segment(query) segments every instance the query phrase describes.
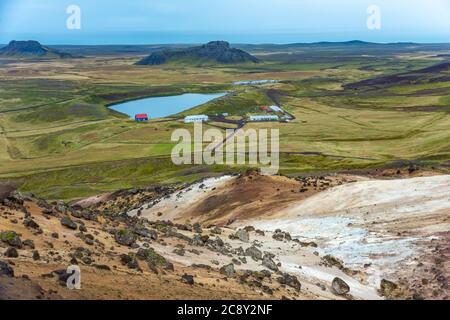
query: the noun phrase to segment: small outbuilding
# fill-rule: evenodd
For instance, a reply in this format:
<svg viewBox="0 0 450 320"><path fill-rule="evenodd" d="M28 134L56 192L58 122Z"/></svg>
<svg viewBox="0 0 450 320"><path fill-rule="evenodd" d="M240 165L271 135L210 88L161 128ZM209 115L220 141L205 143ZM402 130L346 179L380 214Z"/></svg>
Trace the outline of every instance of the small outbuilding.
<svg viewBox="0 0 450 320"><path fill-rule="evenodd" d="M136 114L135 117L135 121L140 122L148 121L149 119L148 115L146 114Z"/></svg>

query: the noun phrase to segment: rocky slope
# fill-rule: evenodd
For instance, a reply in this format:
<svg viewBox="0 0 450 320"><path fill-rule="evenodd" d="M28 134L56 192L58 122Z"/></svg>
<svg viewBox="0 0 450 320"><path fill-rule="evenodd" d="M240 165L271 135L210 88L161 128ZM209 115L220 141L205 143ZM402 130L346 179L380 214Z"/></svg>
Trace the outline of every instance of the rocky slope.
<svg viewBox="0 0 450 320"><path fill-rule="evenodd" d="M294 178L261 176L254 171L243 175L212 178L181 188L154 186L148 188L116 192L82 200L71 204L60 202L53 203L4 189L0 207L0 299L283 299L448 299L450 260L448 248L450 201L444 196L449 194L450 180L449 176L432 176L392 180L386 178L382 180L352 175L314 176ZM80 266L82 283L80 291L67 289L67 268L72 265Z"/></svg>
<svg viewBox="0 0 450 320"><path fill-rule="evenodd" d="M153 53L149 56L137 62L136 65L159 65L169 63L207 64L211 63L224 64L259 63L259 60L246 52L239 49L231 48L229 42L219 41L214 41L201 46L184 49L179 49L158 51Z"/></svg>

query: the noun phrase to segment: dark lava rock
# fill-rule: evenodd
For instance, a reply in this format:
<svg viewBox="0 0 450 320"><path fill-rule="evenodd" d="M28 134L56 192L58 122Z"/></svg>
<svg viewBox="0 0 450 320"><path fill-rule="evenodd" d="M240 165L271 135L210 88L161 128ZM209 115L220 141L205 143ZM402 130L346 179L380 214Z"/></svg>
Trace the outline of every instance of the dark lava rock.
<svg viewBox="0 0 450 320"><path fill-rule="evenodd" d="M193 231L197 233L202 233L203 231L203 230L200 224L199 223L195 223L193 226Z"/></svg>
<svg viewBox="0 0 450 320"><path fill-rule="evenodd" d="M30 240L28 239L23 241L23 246L28 248L31 249L35 249L35 245L33 240Z"/></svg>
<svg viewBox="0 0 450 320"><path fill-rule="evenodd" d="M253 260L257 261L262 260L263 255L261 251L257 248L255 246L251 246L245 250L245 254L246 256L250 256Z"/></svg>
<svg viewBox="0 0 450 320"><path fill-rule="evenodd" d="M72 221L68 216L64 216L60 221L61 225L73 230L76 230L77 228L77 224Z"/></svg>
<svg viewBox="0 0 450 320"><path fill-rule="evenodd" d="M165 265L163 267L164 270L172 271L172 273L175 269L173 263L172 263L168 261L166 261Z"/></svg>
<svg viewBox="0 0 450 320"><path fill-rule="evenodd" d="M181 281L185 283L190 285L194 285L194 277L191 275L185 274L181 277Z"/></svg>
<svg viewBox="0 0 450 320"><path fill-rule="evenodd" d="M126 229L122 229L124 230L120 230L115 233L115 238L116 242L122 245L127 246L131 246L136 242L137 238L136 234L130 230Z"/></svg>
<svg viewBox="0 0 450 320"><path fill-rule="evenodd" d="M37 261L40 260L40 255L38 251L36 250L34 250L32 254L32 256L33 260Z"/></svg>
<svg viewBox="0 0 450 320"><path fill-rule="evenodd" d="M185 254L185 250L182 248L177 248L172 252L180 256L184 256Z"/></svg>
<svg viewBox="0 0 450 320"><path fill-rule="evenodd" d="M13 247L18 248L22 248L22 242L19 236L16 232L12 231L4 231L0 233L0 240L5 243Z"/></svg>
<svg viewBox="0 0 450 320"><path fill-rule="evenodd" d="M279 229L277 229L273 235L272 238L278 241L283 241L285 240L290 241L292 240L291 236L288 232L284 232Z"/></svg>
<svg viewBox="0 0 450 320"><path fill-rule="evenodd" d="M220 273L226 275L228 277L232 277L234 276L236 272L235 271L234 264L231 263L227 265L220 268Z"/></svg>
<svg viewBox="0 0 450 320"><path fill-rule="evenodd" d="M267 255L264 255L262 263L263 266L275 272L279 270L279 269L276 263L272 260L271 256L266 254Z"/></svg>
<svg viewBox="0 0 450 320"><path fill-rule="evenodd" d="M58 276L58 280L59 280L61 286L67 286L67 281L69 278L73 273L66 273L68 272L64 269L62 269L58 270L52 271L52 274L56 274Z"/></svg>
<svg viewBox="0 0 450 320"><path fill-rule="evenodd" d="M298 291L302 290L301 289L301 284L297 278L296 276L285 273L283 273L282 276L277 278L277 280L280 284L289 286L289 287L293 288Z"/></svg>
<svg viewBox="0 0 450 320"><path fill-rule="evenodd" d="M142 271L136 258L135 254L131 253L127 254L122 254L120 257L122 265L126 265L128 268Z"/></svg>
<svg viewBox="0 0 450 320"><path fill-rule="evenodd" d="M151 230L143 227L139 228L135 228L134 230L134 233L145 238L156 240L158 239L158 235L156 231L155 230Z"/></svg>
<svg viewBox="0 0 450 320"><path fill-rule="evenodd" d="M389 297L398 287L398 285L393 282L390 281L385 279L382 279L380 283L380 294L384 296Z"/></svg>
<svg viewBox="0 0 450 320"><path fill-rule="evenodd" d="M324 255L326 256L322 257L321 261L325 266L330 267L336 267L341 270L345 269L343 262L343 261L330 255Z"/></svg>
<svg viewBox="0 0 450 320"><path fill-rule="evenodd" d="M168 263L168 262L164 257L159 254L152 248L145 249L141 248L140 248L136 254L136 258L146 261L148 266L153 272L158 273L157 269L155 268L159 267L163 267L163 268L167 267Z"/></svg>
<svg viewBox="0 0 450 320"><path fill-rule="evenodd" d="M211 233L219 235L222 233L222 229L220 227L216 226L214 227L210 230Z"/></svg>
<svg viewBox="0 0 450 320"><path fill-rule="evenodd" d="M239 229L234 235L230 235L230 239L238 239L243 242L246 243L248 243L250 240L249 233L246 231L242 229Z"/></svg>
<svg viewBox="0 0 450 320"><path fill-rule="evenodd" d="M2 261L0 261L0 276L14 277L14 271L12 267L7 263Z"/></svg>
<svg viewBox="0 0 450 320"><path fill-rule="evenodd" d="M30 218L26 218L25 220L24 218L23 224L28 228L37 230L41 228L40 227L34 220Z"/></svg>
<svg viewBox="0 0 450 320"><path fill-rule="evenodd" d="M4 252L4 256L10 258L18 258L19 256L19 255L16 248L12 247L10 247Z"/></svg>
<svg viewBox="0 0 450 320"><path fill-rule="evenodd" d="M332 284L332 291L337 295L343 295L347 294L350 290L350 288L348 284L343 280L337 277L333 279Z"/></svg>

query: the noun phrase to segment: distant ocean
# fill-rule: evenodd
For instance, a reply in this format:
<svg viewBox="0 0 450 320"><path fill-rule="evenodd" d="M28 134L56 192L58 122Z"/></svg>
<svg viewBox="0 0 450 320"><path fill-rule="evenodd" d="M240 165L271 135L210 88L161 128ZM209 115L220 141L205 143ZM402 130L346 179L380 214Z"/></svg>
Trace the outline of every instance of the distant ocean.
<svg viewBox="0 0 450 320"><path fill-rule="evenodd" d="M37 40L45 44L82 44L91 45L114 44L160 44L203 43L215 40L223 40L233 43L247 43L252 44L271 43L276 44L299 43L305 43L325 41L339 42L340 41L359 40L384 43L391 42L443 43L450 43L450 39L448 35L435 35L415 33L392 34L360 32L330 33L307 33L303 32L299 33L247 34L243 33L229 34L213 34L190 32L158 32L154 31L148 32L136 32L132 33L124 32L114 32L102 34L97 34L85 32L83 30L74 32L67 31L62 34L0 34L0 43L4 44L12 40Z"/></svg>

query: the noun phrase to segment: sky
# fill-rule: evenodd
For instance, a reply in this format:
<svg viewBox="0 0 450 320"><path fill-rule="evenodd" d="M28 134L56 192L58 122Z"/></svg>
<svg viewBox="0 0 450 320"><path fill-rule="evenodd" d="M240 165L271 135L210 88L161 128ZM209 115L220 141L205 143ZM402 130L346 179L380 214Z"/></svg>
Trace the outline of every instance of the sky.
<svg viewBox="0 0 450 320"><path fill-rule="evenodd" d="M358 40L378 42L450 42L450 0L126 0L0 0L0 43L7 43L11 40L37 40L46 44L152 44L175 43L199 43L214 40L225 40L235 43L281 43ZM71 5L76 5L80 10L80 29L67 29L67 21L70 17L66 10ZM374 12L367 13L368 8L373 5L379 7L379 16L380 28L368 28L367 20L374 17Z"/></svg>

